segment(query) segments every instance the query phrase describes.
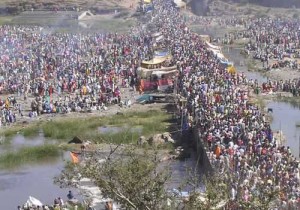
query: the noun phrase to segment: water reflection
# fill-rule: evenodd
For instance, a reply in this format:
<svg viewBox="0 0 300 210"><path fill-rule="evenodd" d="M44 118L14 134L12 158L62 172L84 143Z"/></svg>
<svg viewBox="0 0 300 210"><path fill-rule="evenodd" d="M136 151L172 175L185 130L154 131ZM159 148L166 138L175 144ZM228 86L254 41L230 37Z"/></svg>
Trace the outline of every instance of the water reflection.
<svg viewBox="0 0 300 210"><path fill-rule="evenodd" d="M290 104L283 102L271 102L266 106L273 109L273 115L272 113L273 120L271 124L272 128L275 130L282 130L286 138L286 140L285 144L291 148L292 153L295 157L299 158L300 136L300 128L296 126L300 121L300 110Z"/></svg>
<svg viewBox="0 0 300 210"><path fill-rule="evenodd" d="M24 204L30 195L37 198L46 204L52 204L55 197L61 196L62 199L66 200L68 189L62 189L58 186L53 184L53 177L57 176L60 173L64 166L65 161L69 159L69 155L70 154L66 153L55 162L45 163L41 165L29 165L19 169L8 171L0 171L0 197L1 209L16 209L17 205ZM76 197L80 197L77 194Z"/></svg>
<svg viewBox="0 0 300 210"><path fill-rule="evenodd" d="M14 136L10 139L6 139L6 143L0 145L0 152L15 151L16 151L24 147L31 147L38 146L42 145L46 143L49 144L54 143L57 141L53 140L46 139L42 133L39 133L39 135L34 137L24 137L23 135L19 134L18 134Z"/></svg>

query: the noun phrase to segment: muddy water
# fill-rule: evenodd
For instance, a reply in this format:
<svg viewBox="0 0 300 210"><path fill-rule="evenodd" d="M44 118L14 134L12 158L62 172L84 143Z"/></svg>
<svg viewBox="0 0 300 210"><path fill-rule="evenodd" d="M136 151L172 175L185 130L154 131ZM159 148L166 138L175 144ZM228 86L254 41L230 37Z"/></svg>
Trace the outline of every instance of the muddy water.
<svg viewBox="0 0 300 210"><path fill-rule="evenodd" d="M39 199L42 203L49 204L53 204L53 201L55 198L60 196L63 200L66 200L66 196L68 192L68 189L61 189L56 185L53 184L53 178L58 175L63 168L65 160L69 159L69 154L66 153L54 161L48 162L38 165L28 165L16 170L4 170L0 171L0 196L1 210L10 210L17 209L17 206L24 204L27 200L29 195ZM77 198L80 195L76 195Z"/></svg>

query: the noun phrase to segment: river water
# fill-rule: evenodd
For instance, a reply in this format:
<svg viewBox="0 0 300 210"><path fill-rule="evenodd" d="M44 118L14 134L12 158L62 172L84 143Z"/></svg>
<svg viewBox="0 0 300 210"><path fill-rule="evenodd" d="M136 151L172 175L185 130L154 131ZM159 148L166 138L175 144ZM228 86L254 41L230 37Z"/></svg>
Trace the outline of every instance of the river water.
<svg viewBox="0 0 300 210"><path fill-rule="evenodd" d="M284 143L285 145L290 147L293 155L297 158L299 158L300 136L300 127L295 126L300 123L300 112L299 108L295 107L290 104L282 102L271 102L267 104L268 108L272 108L273 109L273 113L272 114L273 120L271 124L271 127L275 130L281 130L283 133L286 140Z"/></svg>
<svg viewBox="0 0 300 210"><path fill-rule="evenodd" d="M69 190L70 189L62 189L53 183L53 178L61 173L67 160L70 161L70 156L68 152L65 152L59 157L53 160L41 163L28 165L12 170L0 170L0 210L11 210L16 209L18 205L24 204L30 195L38 199L44 204L52 205L55 198L60 196L64 201ZM195 168L195 158L190 158L183 161L169 161L165 162L165 168L168 167L172 172L172 178L168 184L168 189L172 189L181 186L185 178L188 178L187 172ZM42 135L32 138L26 138L21 135L16 135L11 139L9 144L0 145L0 154L6 151L14 151L22 147L35 146L44 144L45 139ZM82 199L81 195L76 190L72 190L74 193L76 198ZM48 138L46 143L49 143Z"/></svg>
<svg viewBox="0 0 300 210"><path fill-rule="evenodd" d="M53 178L58 175L63 168L65 161L69 159L68 154L62 154L62 156L57 158L57 159L46 162L40 164L28 165L22 167L14 170L0 170L0 196L1 210L10 210L17 209L17 206L24 204L27 200L29 196L32 196L39 199L42 203L49 204L53 204L55 197L60 197L65 200L67 195L68 189L60 189L59 186L53 184Z"/></svg>

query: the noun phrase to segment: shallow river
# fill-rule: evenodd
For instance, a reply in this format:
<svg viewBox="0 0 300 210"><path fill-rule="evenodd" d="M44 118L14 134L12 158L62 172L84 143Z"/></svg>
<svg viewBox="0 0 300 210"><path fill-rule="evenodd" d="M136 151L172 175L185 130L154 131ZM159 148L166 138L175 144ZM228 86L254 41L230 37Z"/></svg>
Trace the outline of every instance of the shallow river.
<svg viewBox="0 0 300 210"><path fill-rule="evenodd" d="M18 169L14 170L5 170L0 171L0 196L1 210L12 210L17 209L17 206L24 204L27 200L30 195L42 201L42 203L48 204L52 204L55 197L60 197L65 200L67 195L68 189L60 189L59 186L53 184L53 177L57 176L63 168L64 160L69 159L68 154L65 154L55 160L37 165L28 165Z"/></svg>
<svg viewBox="0 0 300 210"><path fill-rule="evenodd" d="M0 170L0 210L11 210L16 209L17 206L25 203L29 196L32 196L38 199L43 203L52 205L55 198L60 197L65 201L69 189L62 189L53 183L53 178L59 174L63 168L66 161L70 161L70 157L69 153L64 153L55 160L49 162L45 162L41 164L29 165L13 170ZM169 184L169 189L176 188L181 185L188 169L195 167L195 160L191 158L184 161L176 161L166 162L166 167L168 166L172 171L172 179ZM31 139L18 135L12 139L10 144L0 145L0 153L11 150L15 150L24 146L34 146L43 144L45 140L42 135ZM73 190L75 197L81 199L80 195Z"/></svg>

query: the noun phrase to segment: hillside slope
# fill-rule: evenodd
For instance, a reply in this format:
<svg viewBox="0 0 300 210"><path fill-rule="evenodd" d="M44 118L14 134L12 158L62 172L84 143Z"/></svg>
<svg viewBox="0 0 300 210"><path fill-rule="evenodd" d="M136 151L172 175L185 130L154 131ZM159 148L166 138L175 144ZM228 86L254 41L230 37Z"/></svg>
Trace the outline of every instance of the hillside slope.
<svg viewBox="0 0 300 210"><path fill-rule="evenodd" d="M90 10L96 13L104 13L108 10L119 9L119 10L126 9L130 9L131 5L136 4L137 0L0 0L0 14L17 14L24 11L29 10L59 10L57 11L66 10L81 10L79 11Z"/></svg>
<svg viewBox="0 0 300 210"><path fill-rule="evenodd" d="M280 7L289 8L296 7L300 7L300 1L298 0L222 0L225 2L243 3L248 3L255 4L263 6L272 7Z"/></svg>

